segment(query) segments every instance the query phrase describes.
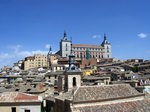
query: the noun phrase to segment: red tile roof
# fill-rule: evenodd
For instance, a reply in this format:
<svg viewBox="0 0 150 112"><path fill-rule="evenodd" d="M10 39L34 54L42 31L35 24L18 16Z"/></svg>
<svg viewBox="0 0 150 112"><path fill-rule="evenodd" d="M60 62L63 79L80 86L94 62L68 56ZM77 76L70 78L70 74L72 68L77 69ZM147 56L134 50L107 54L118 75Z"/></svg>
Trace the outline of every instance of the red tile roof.
<svg viewBox="0 0 150 112"><path fill-rule="evenodd" d="M26 94L27 93L13 92L4 92L0 94L0 103L3 102L40 102L40 99L39 101L38 96L34 95Z"/></svg>
<svg viewBox="0 0 150 112"><path fill-rule="evenodd" d="M103 47L99 45L95 45L83 44L73 44L72 47L79 47L92 48L103 48Z"/></svg>

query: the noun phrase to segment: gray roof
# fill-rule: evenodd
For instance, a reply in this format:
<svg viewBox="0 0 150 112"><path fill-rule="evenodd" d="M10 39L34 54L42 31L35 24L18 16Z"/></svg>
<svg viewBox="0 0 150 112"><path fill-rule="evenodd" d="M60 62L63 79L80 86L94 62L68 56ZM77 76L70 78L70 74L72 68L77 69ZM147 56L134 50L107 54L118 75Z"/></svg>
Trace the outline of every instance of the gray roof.
<svg viewBox="0 0 150 112"><path fill-rule="evenodd" d="M150 74L148 74L146 75L140 76L140 75L136 78L134 78L138 80L142 79L144 80L145 79L150 79Z"/></svg>
<svg viewBox="0 0 150 112"><path fill-rule="evenodd" d="M104 79L108 79L110 77L99 76L101 77L93 76L86 76L81 79L91 80L95 80Z"/></svg>
<svg viewBox="0 0 150 112"><path fill-rule="evenodd" d="M52 76L57 75L61 75L65 72L63 71L57 71L59 72L55 71L57 72L49 72L44 75L47 76Z"/></svg>

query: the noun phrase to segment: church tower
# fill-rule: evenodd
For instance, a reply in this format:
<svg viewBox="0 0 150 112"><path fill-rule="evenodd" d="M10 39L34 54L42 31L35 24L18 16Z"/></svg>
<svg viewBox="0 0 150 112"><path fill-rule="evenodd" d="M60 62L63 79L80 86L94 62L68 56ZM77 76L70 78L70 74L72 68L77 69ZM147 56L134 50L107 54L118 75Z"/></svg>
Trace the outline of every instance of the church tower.
<svg viewBox="0 0 150 112"><path fill-rule="evenodd" d="M52 70L51 57L52 53L51 50L52 52L51 44L49 50L49 51L47 55L47 58L49 70L53 71Z"/></svg>
<svg viewBox="0 0 150 112"><path fill-rule="evenodd" d="M69 56L69 66L64 73L65 77L65 84L64 88L65 92L74 88L75 87L80 87L81 85L81 75L82 73L80 69L76 66L75 65L75 57L73 53L72 52L72 43L71 45L71 54Z"/></svg>
<svg viewBox="0 0 150 112"><path fill-rule="evenodd" d="M60 53L61 57L68 57L70 53L71 49L71 41L67 38L67 34L65 30L64 33L63 39L61 39L60 44Z"/></svg>
<svg viewBox="0 0 150 112"><path fill-rule="evenodd" d="M101 45L103 48L104 46L104 52L105 52L103 56L105 56L102 58L112 58L111 53L111 43L108 42L105 34L104 35L104 39Z"/></svg>

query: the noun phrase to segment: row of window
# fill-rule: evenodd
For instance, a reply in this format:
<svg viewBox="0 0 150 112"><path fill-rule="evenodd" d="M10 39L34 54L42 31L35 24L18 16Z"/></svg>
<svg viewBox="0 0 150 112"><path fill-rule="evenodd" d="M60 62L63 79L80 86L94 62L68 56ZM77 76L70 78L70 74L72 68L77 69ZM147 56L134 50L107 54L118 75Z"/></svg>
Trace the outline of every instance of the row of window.
<svg viewBox="0 0 150 112"><path fill-rule="evenodd" d="M104 56L102 55L90 55L91 58L104 58ZM86 55L75 55L75 57L80 58L86 58ZM110 58L109 54L108 56L107 54L107 58Z"/></svg>
<svg viewBox="0 0 150 112"><path fill-rule="evenodd" d="M90 53L90 57L93 58L104 58L104 56L102 55L96 55L98 54L94 55L91 55ZM86 55L83 55L75 54L75 57L78 58L86 58ZM110 58L109 54L108 56L107 54L107 58ZM66 58L68 55L69 54L66 54Z"/></svg>
<svg viewBox="0 0 150 112"><path fill-rule="evenodd" d="M12 107L11 110L11 112L16 112L16 107ZM25 109L24 112L30 112L30 109Z"/></svg>
<svg viewBox="0 0 150 112"><path fill-rule="evenodd" d="M101 48L85 48L79 47L75 47L71 49L76 50L86 50L89 49L87 50L98 51L103 51L103 49Z"/></svg>
<svg viewBox="0 0 150 112"><path fill-rule="evenodd" d="M45 56L38 56L40 57L36 56L35 58L48 58Z"/></svg>
<svg viewBox="0 0 150 112"><path fill-rule="evenodd" d="M103 55L90 55L91 58L104 58ZM79 54L75 55L75 57L80 58L86 58L86 55L77 55Z"/></svg>
<svg viewBox="0 0 150 112"><path fill-rule="evenodd" d="M43 65L39 64L37 65L30 65L30 67L34 67L37 66L35 67L42 66L47 66L47 64L41 64Z"/></svg>
<svg viewBox="0 0 150 112"><path fill-rule="evenodd" d="M46 60L27 60L32 62L33 61L39 62L40 61L48 61Z"/></svg>
<svg viewBox="0 0 150 112"><path fill-rule="evenodd" d="M101 52L90 52L91 55L100 55L104 53ZM85 52L80 52L76 51L78 52L72 52L76 55L77 54L84 55L87 53Z"/></svg>
<svg viewBox="0 0 150 112"><path fill-rule="evenodd" d="M103 49L97 48L89 48L89 50L95 51L105 51ZM79 48L81 49L77 48L73 48L72 50L86 50L86 48ZM66 47L66 51L68 51L68 47ZM109 52L109 48L107 48L107 52ZM97 49L98 49L99 50L97 50Z"/></svg>

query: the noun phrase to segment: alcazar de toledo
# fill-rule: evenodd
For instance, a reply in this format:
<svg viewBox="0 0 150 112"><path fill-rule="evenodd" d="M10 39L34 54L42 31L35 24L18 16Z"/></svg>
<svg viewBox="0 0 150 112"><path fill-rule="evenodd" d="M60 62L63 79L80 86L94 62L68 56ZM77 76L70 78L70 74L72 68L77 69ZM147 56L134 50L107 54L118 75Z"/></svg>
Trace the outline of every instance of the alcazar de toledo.
<svg viewBox="0 0 150 112"><path fill-rule="evenodd" d="M82 44L72 44L72 41L67 38L67 36L66 32L64 32L64 36L62 40L61 38L60 45L60 50L56 53L58 54L62 57L66 57L69 56L70 52L71 54L71 48L72 50L72 51L76 58L86 58L86 53L89 52L91 58L95 58L99 59L104 58L109 58L113 57L111 55L111 43L107 41L106 35L104 33L104 38L103 42L99 45Z"/></svg>

